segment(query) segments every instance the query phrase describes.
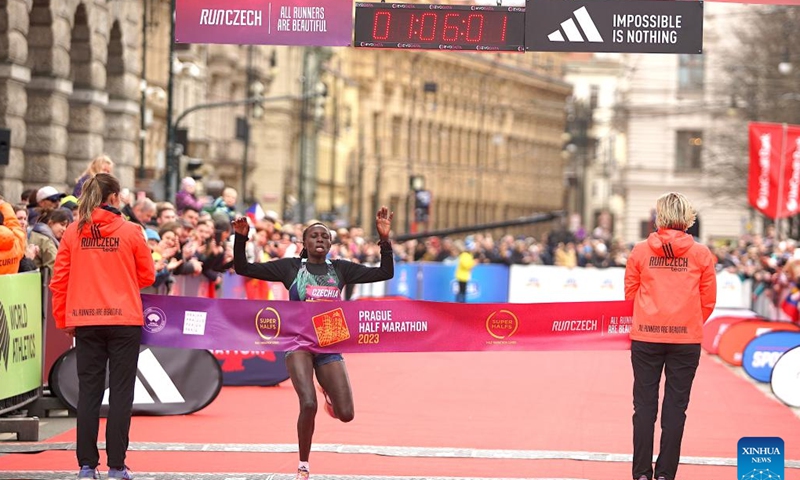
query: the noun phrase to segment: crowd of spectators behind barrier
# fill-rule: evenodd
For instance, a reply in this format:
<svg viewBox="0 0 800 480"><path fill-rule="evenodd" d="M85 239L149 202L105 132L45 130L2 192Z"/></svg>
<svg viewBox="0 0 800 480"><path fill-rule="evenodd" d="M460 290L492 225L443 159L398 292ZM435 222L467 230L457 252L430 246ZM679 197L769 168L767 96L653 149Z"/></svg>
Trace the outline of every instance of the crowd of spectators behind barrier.
<svg viewBox="0 0 800 480"><path fill-rule="evenodd" d="M203 275L214 285L221 283L222 273L232 269L232 243L230 223L233 218L244 213L236 209L238 194L234 188L225 188L218 198L197 195L198 184L188 176L182 182L175 204L150 200L143 192L135 194L125 189L122 212L129 220L140 225L151 249L158 274L154 288L167 292L175 275ZM584 268L624 267L632 245L613 238L610 232L599 227L593 230L569 229L565 221L540 237L479 233L458 237L431 237L394 244L395 262L432 262L455 263L461 252L470 252L477 262L512 265L549 265ZM793 289L797 288L800 275L800 250L796 239L777 240L774 228L769 227L764 235L745 235L736 241L718 242L708 245L718 258L717 268L737 275L743 280L752 280L753 299L768 300L776 305ZM28 233L27 260L21 264L21 271L44 267L51 267L60 237L69 223L76 220L78 198L46 186L36 190L26 191L14 211ZM251 240L248 244L248 261L263 261L300 255L303 224L282 222L276 212L268 211L259 219L251 215ZM380 249L375 240L359 226L333 228L334 240L330 254L332 258L342 258L363 263L379 262ZM104 162L106 171L114 166Z"/></svg>

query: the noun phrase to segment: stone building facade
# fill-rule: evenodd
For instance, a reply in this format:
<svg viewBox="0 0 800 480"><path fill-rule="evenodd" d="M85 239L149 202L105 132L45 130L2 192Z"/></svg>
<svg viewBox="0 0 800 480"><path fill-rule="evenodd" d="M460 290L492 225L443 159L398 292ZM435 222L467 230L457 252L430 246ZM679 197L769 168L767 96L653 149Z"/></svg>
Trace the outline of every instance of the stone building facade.
<svg viewBox="0 0 800 480"><path fill-rule="evenodd" d="M338 109L339 140L338 155L331 155L332 137L337 128L327 121L320 135L318 190L323 194L319 206L341 212L340 204L347 206L350 222L369 221L378 205L388 205L395 213L398 232L424 229L433 230L502 221L562 209L566 192L563 179L562 136L565 124L564 107L572 89L562 78L561 56L549 54L489 54L388 50L346 49L335 51L326 81L347 92L339 101L344 105ZM428 221L415 226L415 200L409 179L418 177L424 179L424 187L432 196ZM329 164L332 158L343 158L336 168ZM329 172L339 172L333 182ZM338 189L331 195L330 186Z"/></svg>
<svg viewBox="0 0 800 480"><path fill-rule="evenodd" d="M437 229L505 220L562 208L565 196L561 151L565 103L572 89L564 80L559 55L438 52L225 45L176 45L173 62L169 62L170 2L166 0L10 0L1 3L0 42L0 126L12 130L10 165L0 168L0 193L15 202L23 189L49 184L68 190L93 156L105 152L116 162L115 173L126 187L147 191L154 199L163 199L170 72L173 80L173 121L180 117L179 131L186 137L179 176L187 175L189 164L201 164L195 172L207 187L234 186L245 197L294 221L322 218L344 224L371 224L376 206L386 204L395 211L398 233L414 228L414 195L409 184L410 177L424 178L424 188L432 193L429 221L418 228ZM229 105L184 113L193 106L237 101L259 93L267 99L259 106ZM301 98L317 79L328 85L325 100L304 102ZM247 145L238 127L246 117L251 127Z"/></svg>
<svg viewBox="0 0 800 480"><path fill-rule="evenodd" d="M48 183L64 189L84 170L90 158L105 151L120 165L117 172L123 182L133 182L132 162L137 150L139 99L139 74L141 67L138 47L141 7L137 2L117 2L100 0L9 0L1 3L2 29L0 33L0 125L11 130L10 164L0 167L0 188L5 197L17 201L24 187L37 187Z"/></svg>

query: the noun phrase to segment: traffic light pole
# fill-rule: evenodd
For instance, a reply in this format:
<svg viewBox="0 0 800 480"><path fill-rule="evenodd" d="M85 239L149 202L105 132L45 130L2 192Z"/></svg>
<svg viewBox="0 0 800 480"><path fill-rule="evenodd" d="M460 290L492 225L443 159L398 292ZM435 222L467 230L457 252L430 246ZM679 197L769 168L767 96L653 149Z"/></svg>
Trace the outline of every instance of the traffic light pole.
<svg viewBox="0 0 800 480"><path fill-rule="evenodd" d="M167 101L166 113L167 133L166 177L165 180L165 199L170 200L174 200L175 193L177 192L178 178L178 172L177 157L174 152L175 146L175 130L172 119L173 112L174 86L174 78L173 63L175 59L175 22L174 18L176 9L176 0L170 0L170 35L169 39L168 70Z"/></svg>
<svg viewBox="0 0 800 480"><path fill-rule="evenodd" d="M257 96L239 100L229 101L214 102L192 106L179 114L171 125L168 132L167 165L167 171L166 200L172 200L177 190L179 170L179 157L183 152L179 152L177 143L175 140L176 133L182 120L191 113L201 110L241 105L246 105L297 99L297 95L281 95L283 96L267 97Z"/></svg>

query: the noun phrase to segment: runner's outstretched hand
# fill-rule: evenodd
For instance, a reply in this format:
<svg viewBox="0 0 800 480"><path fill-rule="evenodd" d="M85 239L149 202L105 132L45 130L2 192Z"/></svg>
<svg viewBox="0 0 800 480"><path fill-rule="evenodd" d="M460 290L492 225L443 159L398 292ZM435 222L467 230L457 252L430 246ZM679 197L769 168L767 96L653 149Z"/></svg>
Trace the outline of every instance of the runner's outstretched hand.
<svg viewBox="0 0 800 480"><path fill-rule="evenodd" d="M235 233L245 236L248 236L250 228L246 217L240 217L231 222Z"/></svg>
<svg viewBox="0 0 800 480"><path fill-rule="evenodd" d="M386 206L382 206L378 211L376 215L376 228L378 233L381 240L388 240L389 235L391 230L391 222L393 218L394 213L389 211L389 210Z"/></svg>

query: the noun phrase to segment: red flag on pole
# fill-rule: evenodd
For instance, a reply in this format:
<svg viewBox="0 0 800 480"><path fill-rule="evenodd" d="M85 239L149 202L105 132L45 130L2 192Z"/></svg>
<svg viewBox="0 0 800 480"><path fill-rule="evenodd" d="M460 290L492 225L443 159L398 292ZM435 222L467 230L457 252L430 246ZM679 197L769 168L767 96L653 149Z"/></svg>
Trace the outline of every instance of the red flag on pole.
<svg viewBox="0 0 800 480"><path fill-rule="evenodd" d="M800 126L769 123L749 123L749 143L750 157L748 198L751 205L769 218L776 219L792 216L800 212L800 152L798 148L800 141Z"/></svg>

